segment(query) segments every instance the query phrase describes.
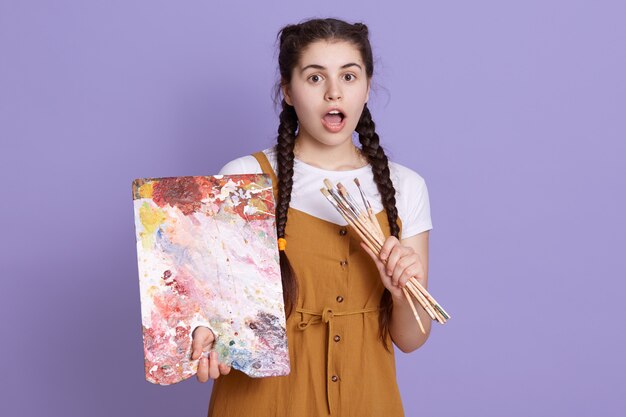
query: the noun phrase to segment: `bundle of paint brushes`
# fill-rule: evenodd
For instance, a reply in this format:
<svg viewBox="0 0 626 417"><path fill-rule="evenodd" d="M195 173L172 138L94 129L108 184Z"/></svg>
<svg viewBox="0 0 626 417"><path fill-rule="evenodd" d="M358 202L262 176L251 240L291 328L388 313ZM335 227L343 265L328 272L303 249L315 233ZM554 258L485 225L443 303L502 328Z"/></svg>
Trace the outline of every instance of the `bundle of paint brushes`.
<svg viewBox="0 0 626 417"><path fill-rule="evenodd" d="M347 222L357 233L363 241L375 254L379 255L385 240L383 232L370 204L360 186L359 179L354 179L360 193L364 209L356 202L340 182L336 189L328 179L323 180L326 188L321 188L321 191ZM451 317L445 311L418 281L415 277L411 277L402 290L411 307L422 333L426 333L411 297L412 296L416 299L432 319L443 324Z"/></svg>

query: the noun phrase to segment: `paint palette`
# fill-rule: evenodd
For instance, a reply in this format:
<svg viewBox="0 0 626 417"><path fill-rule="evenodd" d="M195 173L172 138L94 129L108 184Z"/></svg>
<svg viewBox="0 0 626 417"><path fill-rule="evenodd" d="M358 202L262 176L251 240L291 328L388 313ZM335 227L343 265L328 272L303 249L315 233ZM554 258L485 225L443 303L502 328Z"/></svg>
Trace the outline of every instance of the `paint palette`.
<svg viewBox="0 0 626 417"><path fill-rule="evenodd" d="M132 184L140 292L146 380L155 384L168 385L187 379L196 373L198 360L191 360L191 333L198 324L211 328L218 337L213 347L218 353L220 361L253 377L261 377L285 375L290 371L283 297L275 223L274 197L270 177L264 173L235 175L198 176L135 179Z"/></svg>

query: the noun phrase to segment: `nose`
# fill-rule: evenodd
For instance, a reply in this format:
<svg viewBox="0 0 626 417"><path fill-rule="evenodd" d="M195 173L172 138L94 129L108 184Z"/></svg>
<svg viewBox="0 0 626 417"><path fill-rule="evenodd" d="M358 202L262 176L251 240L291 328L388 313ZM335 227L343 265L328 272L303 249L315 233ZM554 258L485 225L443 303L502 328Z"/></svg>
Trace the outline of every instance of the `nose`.
<svg viewBox="0 0 626 417"><path fill-rule="evenodd" d="M332 80L328 82L325 97L326 100L337 100L342 98L342 95L338 82Z"/></svg>

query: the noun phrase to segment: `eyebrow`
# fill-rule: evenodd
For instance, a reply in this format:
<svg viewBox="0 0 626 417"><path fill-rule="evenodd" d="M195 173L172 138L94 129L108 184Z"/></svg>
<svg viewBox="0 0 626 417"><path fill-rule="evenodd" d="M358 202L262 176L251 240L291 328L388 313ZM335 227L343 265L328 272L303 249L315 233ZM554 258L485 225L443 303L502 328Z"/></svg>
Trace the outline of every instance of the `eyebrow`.
<svg viewBox="0 0 626 417"><path fill-rule="evenodd" d="M314 64L310 64L312 65L308 65L303 68L302 67L301 73L303 73L306 69L311 68L319 69L321 70L325 70L326 68L320 65ZM349 63L342 66L341 65L341 69L344 69L353 66L355 66L362 70L362 68L359 64L355 63Z"/></svg>

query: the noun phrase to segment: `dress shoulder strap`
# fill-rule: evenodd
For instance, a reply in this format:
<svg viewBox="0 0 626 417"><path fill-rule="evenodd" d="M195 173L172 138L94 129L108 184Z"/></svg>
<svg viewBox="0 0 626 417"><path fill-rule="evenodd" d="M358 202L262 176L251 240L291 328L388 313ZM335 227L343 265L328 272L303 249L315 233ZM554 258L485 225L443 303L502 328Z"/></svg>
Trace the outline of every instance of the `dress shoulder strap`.
<svg viewBox="0 0 626 417"><path fill-rule="evenodd" d="M275 202L278 197L278 180L276 175L267 157L263 151L259 151L252 154L252 156L256 158L260 165L263 173L269 175L270 177L273 189Z"/></svg>

